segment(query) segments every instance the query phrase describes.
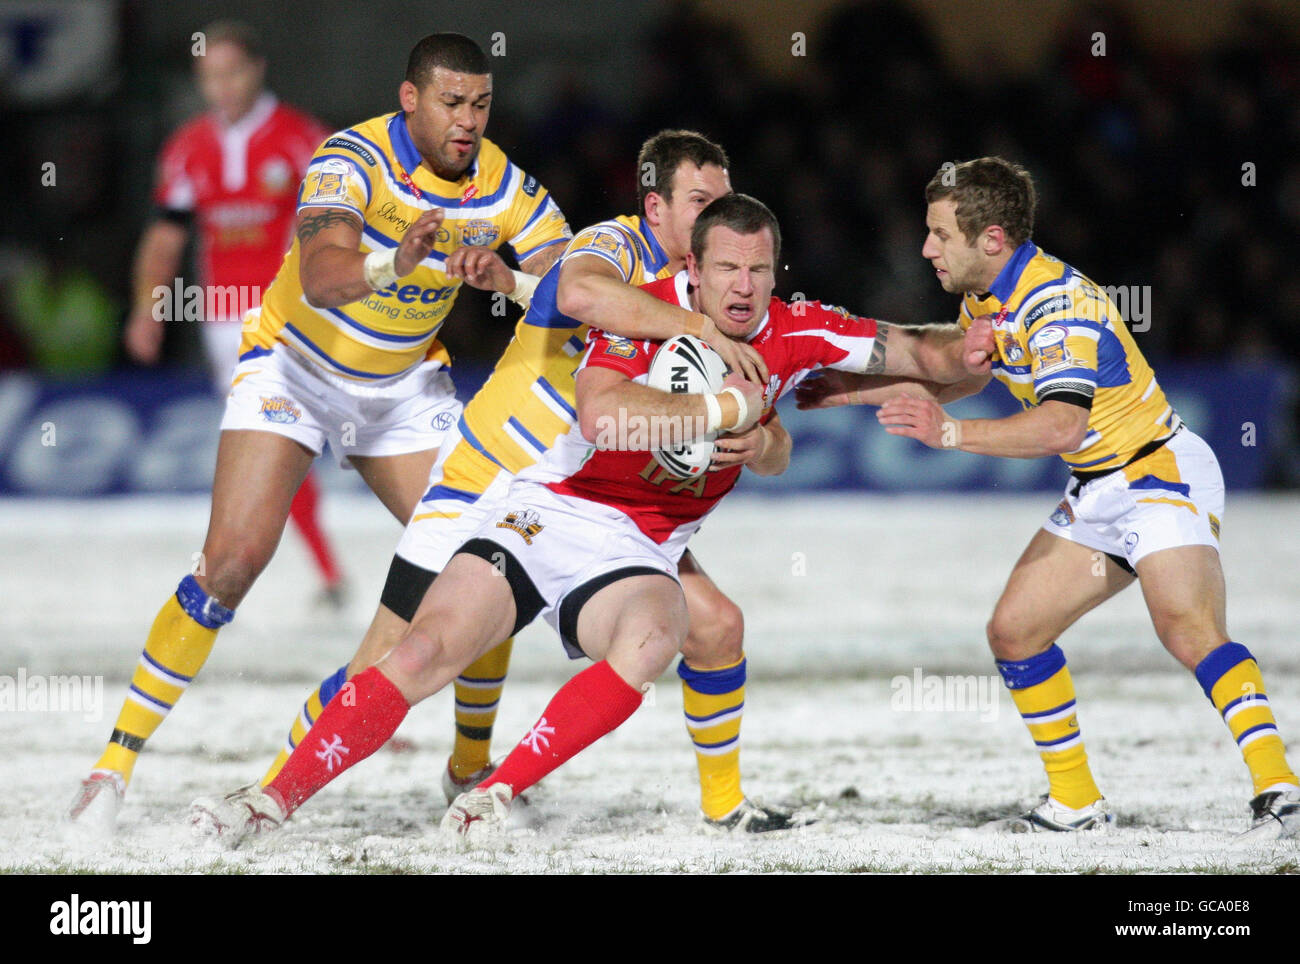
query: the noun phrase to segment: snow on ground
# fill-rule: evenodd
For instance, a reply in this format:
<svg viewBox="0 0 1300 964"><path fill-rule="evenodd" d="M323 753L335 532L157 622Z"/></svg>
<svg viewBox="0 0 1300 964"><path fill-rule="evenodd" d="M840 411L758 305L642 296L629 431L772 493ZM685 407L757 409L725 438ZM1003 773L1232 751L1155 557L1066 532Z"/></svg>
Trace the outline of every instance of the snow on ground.
<svg viewBox="0 0 1300 964"><path fill-rule="evenodd" d="M315 581L293 533L222 637L210 662L142 756L114 841L97 846L65 839L55 822L106 739L150 621L200 545L208 508L202 498L0 502L0 676L103 675L103 694L72 711L0 711L0 766L10 803L0 814L0 871L158 873L546 872L1260 872L1300 870L1300 841L1243 852L1227 846L1245 823L1250 784L1229 735L1193 680L1159 648L1135 588L1089 616L1062 639L1075 677L1083 729L1097 777L1120 819L1109 835L1064 838L989 833L980 825L1023 808L1045 788L1038 760L987 655L982 628L1008 570L1055 500L1039 496L735 498L721 507L694 543L700 561L746 610L749 669L742 761L750 796L797 807L817 822L795 833L746 838L708 834L698 820L693 758L682 722L679 684L670 670L631 721L548 778L500 842L466 851L448 847L435 832L444 804L436 782L451 742L451 696L445 691L413 711L400 732L405 751L383 750L322 791L279 834L228 853L191 837L183 817L193 797L226 791L260 776L310 686L349 657L376 600L399 527L365 496L333 495L327 501L328 523L346 554L355 601L342 618L313 610ZM1300 498L1234 498L1224 525L1230 628L1260 659L1284 736L1300 732L1300 652L1297 648ZM521 635L497 727L499 753L525 732L563 680L575 670L544 625ZM900 703L916 675L970 678L978 704L906 707Z"/></svg>

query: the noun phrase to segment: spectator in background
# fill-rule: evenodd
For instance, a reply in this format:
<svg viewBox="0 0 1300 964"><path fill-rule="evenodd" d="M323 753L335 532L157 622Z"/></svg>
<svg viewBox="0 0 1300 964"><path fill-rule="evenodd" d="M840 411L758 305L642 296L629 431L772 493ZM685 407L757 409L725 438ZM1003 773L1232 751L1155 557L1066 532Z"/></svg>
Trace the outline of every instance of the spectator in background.
<svg viewBox="0 0 1300 964"><path fill-rule="evenodd" d="M133 303L125 334L127 353L138 363L150 365L159 361L165 322L186 320L187 285L178 281L181 262L192 232L198 233L198 278L202 292L203 340L219 393L224 396L237 361L244 311L257 309L291 242L299 187L312 154L330 132L320 122L278 101L264 86L266 63L259 37L247 24L223 20L204 27L195 59L196 80L210 111L182 126L164 145L154 195L157 213L138 246L133 273ZM319 490L313 474L308 474L293 501L289 514L307 544L324 584L323 600L337 607L342 602L343 575L318 520Z"/></svg>

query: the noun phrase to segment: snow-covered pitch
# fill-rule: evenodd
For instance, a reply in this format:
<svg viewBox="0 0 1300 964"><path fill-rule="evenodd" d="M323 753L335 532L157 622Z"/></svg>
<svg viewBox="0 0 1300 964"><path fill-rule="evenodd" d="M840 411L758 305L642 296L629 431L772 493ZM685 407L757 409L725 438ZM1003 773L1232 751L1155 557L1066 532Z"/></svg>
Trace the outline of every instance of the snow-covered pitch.
<svg viewBox="0 0 1300 964"><path fill-rule="evenodd" d="M746 792L760 801L798 807L817 822L797 832L746 838L708 834L699 821L693 756L682 719L679 683L670 671L630 722L547 778L497 847L462 851L446 846L435 829L445 806L437 786L452 734L450 689L414 709L391 747L353 769L307 804L280 833L229 853L192 838L184 818L193 797L230 790L261 775L310 687L349 657L372 611L400 527L371 498L331 494L326 519L345 555L355 603L343 617L312 609L317 584L293 532L219 641L215 654L141 757L114 841L98 847L66 841L55 823L107 738L151 619L199 550L208 512L204 498L0 502L0 677L0 771L6 804L0 811L0 870L34 872L848 872L1260 872L1300 868L1300 840L1244 852L1228 847L1246 823L1250 781L1228 733L1194 680L1159 647L1135 586L1086 618L1061 640L1074 674L1082 726L1095 773L1119 818L1114 833L1073 837L990 834L980 825L1031 804L1046 787L1036 752L993 668L983 626L1017 554L1056 501L1041 493L1032 496L763 498L737 495L720 507L693 544L702 564L746 610L749 675L742 740ZM1284 738L1300 733L1299 498L1230 498L1223 530L1231 632L1258 656ZM522 736L566 677L585 664L568 662L548 629L538 625L519 638L496 729L498 754ZM75 693L63 677L90 677Z"/></svg>

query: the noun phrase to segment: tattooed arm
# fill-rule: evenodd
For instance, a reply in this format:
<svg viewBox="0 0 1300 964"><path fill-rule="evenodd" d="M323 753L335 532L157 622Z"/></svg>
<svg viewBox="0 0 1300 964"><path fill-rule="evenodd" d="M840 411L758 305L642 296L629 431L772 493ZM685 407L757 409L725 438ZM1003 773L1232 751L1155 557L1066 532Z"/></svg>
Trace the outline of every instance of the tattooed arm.
<svg viewBox="0 0 1300 964"><path fill-rule="evenodd" d="M963 361L963 332L960 326L953 324L937 324L918 326L906 326L879 321L874 345L863 374L901 376L942 384L956 383L971 376Z"/></svg>
<svg viewBox="0 0 1300 964"><path fill-rule="evenodd" d="M334 208L307 209L299 216L297 232L300 249L300 280L306 300L316 308L333 308L362 299L373 292L366 279L364 265L366 254L360 250L362 224L353 212ZM428 210L407 229L395 253L394 268L399 278L411 273L433 248L436 232L443 222L443 209Z"/></svg>

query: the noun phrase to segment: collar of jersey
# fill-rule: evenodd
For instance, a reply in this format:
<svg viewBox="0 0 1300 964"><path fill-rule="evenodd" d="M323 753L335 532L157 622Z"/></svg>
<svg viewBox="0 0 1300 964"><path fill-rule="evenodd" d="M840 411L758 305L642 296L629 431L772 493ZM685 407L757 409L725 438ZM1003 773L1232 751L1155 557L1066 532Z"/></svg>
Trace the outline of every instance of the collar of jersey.
<svg viewBox="0 0 1300 964"><path fill-rule="evenodd" d="M650 273L656 274L669 262L669 258L657 240L651 228L645 221L643 216L638 216L638 232L647 245L650 256L647 260Z"/></svg>
<svg viewBox="0 0 1300 964"><path fill-rule="evenodd" d="M693 311L689 297L689 272L683 269L674 276L674 289L679 305L689 311ZM747 343L751 342L761 333L768 323L770 318L770 305L755 329L744 339Z"/></svg>
<svg viewBox="0 0 1300 964"><path fill-rule="evenodd" d="M388 124L388 130L395 157L410 178L414 181L422 167L423 159L410 137L403 111L397 111ZM466 174L457 182L446 181L425 169L425 173L434 181L437 186L448 185L454 187L467 178L471 180L478 175L477 156ZM442 197L431 191L424 192L433 195L432 200L442 203L459 204L461 199L448 196Z"/></svg>
<svg viewBox="0 0 1300 964"><path fill-rule="evenodd" d="M233 123L227 124L218 112L213 112L217 128L226 136L246 136L266 122L278 105L278 100L272 92L263 90L259 95L245 115Z"/></svg>
<svg viewBox="0 0 1300 964"><path fill-rule="evenodd" d="M1038 250L1032 241L1027 240L1017 248L1012 257L999 273L994 282L990 287L989 292L1003 304L1007 302L1016 288L1020 276L1028 262L1037 254Z"/></svg>

